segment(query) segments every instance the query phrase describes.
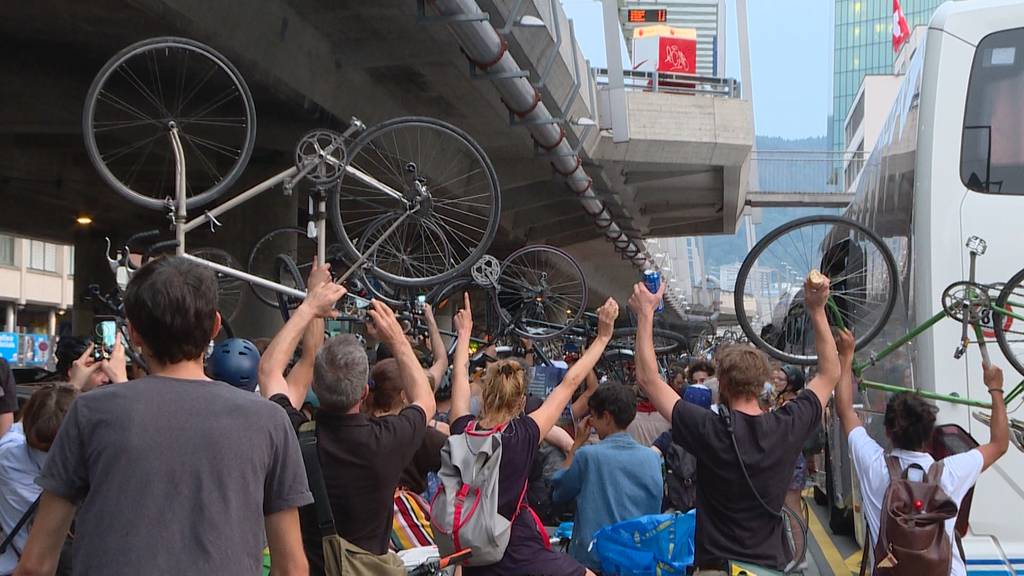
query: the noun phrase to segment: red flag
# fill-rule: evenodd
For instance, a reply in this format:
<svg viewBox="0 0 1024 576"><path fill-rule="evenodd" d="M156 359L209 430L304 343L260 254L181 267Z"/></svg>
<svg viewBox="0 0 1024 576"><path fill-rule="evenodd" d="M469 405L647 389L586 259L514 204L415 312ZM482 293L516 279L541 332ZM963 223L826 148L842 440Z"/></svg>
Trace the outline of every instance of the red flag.
<svg viewBox="0 0 1024 576"><path fill-rule="evenodd" d="M894 52L898 51L903 44L909 40L910 36L910 30L900 5L899 0L893 0L892 32L893 38L892 40Z"/></svg>

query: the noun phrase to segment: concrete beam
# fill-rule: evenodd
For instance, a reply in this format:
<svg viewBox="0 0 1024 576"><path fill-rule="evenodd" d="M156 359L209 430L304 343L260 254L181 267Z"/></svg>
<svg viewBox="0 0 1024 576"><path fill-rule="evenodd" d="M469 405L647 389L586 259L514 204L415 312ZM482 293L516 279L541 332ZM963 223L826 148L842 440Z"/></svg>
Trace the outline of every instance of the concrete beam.
<svg viewBox="0 0 1024 576"><path fill-rule="evenodd" d="M774 208L785 207L805 207L846 208L854 198L854 194L848 193L787 193L765 192L749 192L746 198L746 205L752 207Z"/></svg>

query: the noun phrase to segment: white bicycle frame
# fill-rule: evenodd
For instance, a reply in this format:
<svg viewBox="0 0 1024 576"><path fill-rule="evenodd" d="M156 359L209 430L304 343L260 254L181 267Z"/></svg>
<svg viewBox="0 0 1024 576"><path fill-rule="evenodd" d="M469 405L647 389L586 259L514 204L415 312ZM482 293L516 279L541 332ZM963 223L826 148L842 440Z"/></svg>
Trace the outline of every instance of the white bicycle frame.
<svg viewBox="0 0 1024 576"><path fill-rule="evenodd" d="M175 199L169 206L175 230L176 255L212 269L217 272L294 298L305 299L306 292L227 266L186 253L185 237L188 232L208 223L217 224L217 217L283 183L287 192L321 162L328 162L328 157L340 144L333 144L320 152L318 161L308 161L303 168L292 167L279 173L193 219L188 221L186 201L186 162L177 127L172 125L169 132L169 136L175 160ZM346 174L353 177L402 203L406 210L336 281L341 283L363 266L380 245L385 240L412 214L417 210L404 195L348 163L347 157L344 168ZM326 194L320 194L316 213L317 263L322 264L326 261ZM343 141L362 125L357 119L342 136Z"/></svg>

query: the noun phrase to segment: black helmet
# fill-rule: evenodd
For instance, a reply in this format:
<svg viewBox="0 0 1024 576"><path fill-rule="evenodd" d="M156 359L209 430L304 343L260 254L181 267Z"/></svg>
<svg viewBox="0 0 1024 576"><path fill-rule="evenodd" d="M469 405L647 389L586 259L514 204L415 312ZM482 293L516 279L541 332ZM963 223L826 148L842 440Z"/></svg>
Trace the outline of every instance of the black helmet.
<svg viewBox="0 0 1024 576"><path fill-rule="evenodd" d="M805 376L803 370L795 366L786 364L780 368L785 373L787 380L786 390L790 390L794 392L799 392L803 390L805 386Z"/></svg>

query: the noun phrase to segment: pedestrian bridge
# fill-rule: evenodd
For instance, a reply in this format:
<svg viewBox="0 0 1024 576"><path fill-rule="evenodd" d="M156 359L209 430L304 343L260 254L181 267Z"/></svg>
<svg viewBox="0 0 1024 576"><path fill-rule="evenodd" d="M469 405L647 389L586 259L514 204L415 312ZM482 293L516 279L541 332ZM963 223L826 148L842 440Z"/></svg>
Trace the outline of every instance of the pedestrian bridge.
<svg viewBox="0 0 1024 576"><path fill-rule="evenodd" d="M864 152L838 152L818 150L754 150L750 157L749 188L745 201L745 205L756 208L809 207L832 208L845 208L853 200L853 194L848 192L849 187L844 176L844 168L852 166L852 173L867 160Z"/></svg>

